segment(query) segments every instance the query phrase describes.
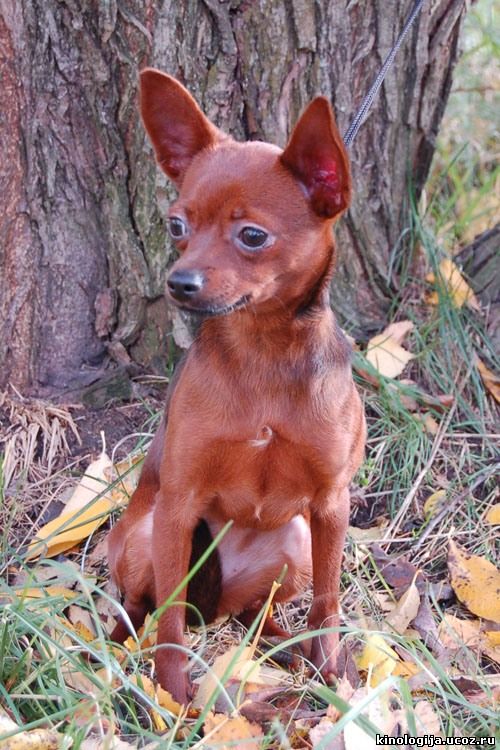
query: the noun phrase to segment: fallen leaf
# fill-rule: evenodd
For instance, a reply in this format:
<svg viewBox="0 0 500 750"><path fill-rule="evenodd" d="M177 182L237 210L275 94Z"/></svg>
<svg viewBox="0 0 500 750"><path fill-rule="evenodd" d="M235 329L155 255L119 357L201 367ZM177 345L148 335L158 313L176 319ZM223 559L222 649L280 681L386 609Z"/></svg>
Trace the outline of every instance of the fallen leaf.
<svg viewBox="0 0 500 750"><path fill-rule="evenodd" d="M500 641L495 637L498 633L494 631L490 631L482 630L481 623L476 620L464 620L450 614L446 613L439 627L439 637L444 646L454 653L461 648L462 644L468 648L480 654L484 654L494 661L500 664Z"/></svg>
<svg viewBox="0 0 500 750"><path fill-rule="evenodd" d="M317 725L311 728L309 735L309 740L311 743L313 750L319 747L323 750L345 750L345 744L341 733L338 734L330 739L326 739L329 734L333 732L335 726L334 722L324 716Z"/></svg>
<svg viewBox="0 0 500 750"><path fill-rule="evenodd" d="M406 334L414 327L412 321L403 321L391 324L381 333L371 339L368 343L366 355L366 359L378 372L387 377L396 378L401 374L408 363L408 362L415 357L401 346L401 342Z"/></svg>
<svg viewBox="0 0 500 750"><path fill-rule="evenodd" d="M235 716L230 718L224 714L216 714L209 712L206 717L204 724L204 735L203 746L207 748L217 748L217 750L258 750L261 746L260 742L263 738L263 733L261 728L257 725L251 723L242 716Z"/></svg>
<svg viewBox="0 0 500 750"><path fill-rule="evenodd" d="M389 695L387 693L373 697L362 713L370 721L379 729L383 735L391 735L396 722L396 716L390 711L389 704ZM376 739L369 734L361 727L352 720L344 727L344 741L346 750L358 750L363 747L363 750L374 750L378 747ZM373 692L371 688L363 687L356 690L350 701L350 706L354 707L369 696Z"/></svg>
<svg viewBox="0 0 500 750"><path fill-rule="evenodd" d="M82 639L88 642L92 642L95 638L95 624L89 611L77 605L72 604L68 609L67 616L74 629Z"/></svg>
<svg viewBox="0 0 500 750"><path fill-rule="evenodd" d="M422 700L416 703L414 710L415 721L417 730L417 735L419 736L432 735L441 737L441 724L439 718L431 704L427 701Z"/></svg>
<svg viewBox="0 0 500 750"><path fill-rule="evenodd" d="M429 413L423 414L415 414L414 417L417 421L421 422L426 432L431 435L437 435L439 428L439 424L435 418Z"/></svg>
<svg viewBox="0 0 500 750"><path fill-rule="evenodd" d="M443 507L446 496L446 490L442 489L431 494L426 500L423 506L424 515L427 520L434 515L439 510Z"/></svg>
<svg viewBox="0 0 500 750"><path fill-rule="evenodd" d="M65 505L65 513L73 514L87 505L106 489L109 483L106 471L112 469L112 463L107 454L103 451L97 460L93 461L87 468L80 481L74 490L71 496Z"/></svg>
<svg viewBox="0 0 500 750"><path fill-rule="evenodd" d="M466 697L467 701L482 706L488 706L497 711L500 697L500 675L498 675L496 685L493 683L488 684L485 679L481 681L486 685L480 685L474 680L465 676L454 677L452 680L453 685Z"/></svg>
<svg viewBox="0 0 500 750"><path fill-rule="evenodd" d="M347 677L344 675L339 681L335 689L335 694L347 703L349 703L355 692L354 688ZM335 722L342 716L342 712L337 707L330 703L327 707L327 717L331 720Z"/></svg>
<svg viewBox="0 0 500 750"><path fill-rule="evenodd" d="M448 557L448 566L450 573L452 586L459 600L472 612L478 616L500 624L500 571L489 561L482 557L469 554L460 549L454 542L450 539Z"/></svg>
<svg viewBox="0 0 500 750"><path fill-rule="evenodd" d="M361 654L357 660L357 664L358 668L367 672L371 673L370 683L370 687L375 687L393 673L398 662L399 658L395 651L390 647L383 636L373 632L368 638Z"/></svg>
<svg viewBox="0 0 500 750"><path fill-rule="evenodd" d="M412 623L413 628L418 632L424 644L432 651L436 658L442 659L444 650L445 650L439 638L438 629L433 614L430 603L428 588L428 586L421 594L421 599L418 612ZM439 601L438 595L435 599Z"/></svg>
<svg viewBox="0 0 500 750"><path fill-rule="evenodd" d="M385 527L381 525L368 528L360 528L349 525L347 533L355 542L367 544L367 543L380 540L385 535Z"/></svg>
<svg viewBox="0 0 500 750"><path fill-rule="evenodd" d="M421 669L418 665L413 662L406 661L402 661L397 663L393 673L396 676L402 677L405 679L409 679L420 673Z"/></svg>
<svg viewBox="0 0 500 750"><path fill-rule="evenodd" d="M117 484L118 491L124 493L130 497L136 489L142 468L142 463L146 454L141 453L129 457L114 465L110 471L109 466L105 471L106 475L111 475L109 478Z"/></svg>
<svg viewBox="0 0 500 750"><path fill-rule="evenodd" d="M379 545L375 544L371 548L374 561L379 569L380 573L388 585L398 591L398 596L401 596L414 581L419 591L423 591L425 587L425 578L424 574L405 558L400 556L388 556Z"/></svg>
<svg viewBox="0 0 500 750"><path fill-rule="evenodd" d="M420 595L414 580L397 603L393 610L386 616L386 621L397 633L401 635L405 633L409 625L417 615L420 604Z"/></svg>
<svg viewBox="0 0 500 750"><path fill-rule="evenodd" d="M201 678L198 690L193 702L193 706L197 708L203 708L206 704L214 692L218 689L219 683L228 670L233 659L235 659L234 663L231 667L226 680L232 679L240 681L247 681L250 677L253 683L260 683L260 668L258 664L250 658L254 650L249 646L242 649L236 645L230 648L223 654L217 657L214 661L212 668Z"/></svg>
<svg viewBox="0 0 500 750"><path fill-rule="evenodd" d="M471 308L478 311L480 307L479 303L473 291L463 277L455 263L449 258L444 258L439 265L439 270L437 276L433 273L427 275L426 280L434 284L442 293L444 292L450 299L455 307L462 307L465 303ZM439 294L437 290L429 294L426 299L429 304L436 305L439 303Z"/></svg>
<svg viewBox="0 0 500 750"><path fill-rule="evenodd" d="M179 716L185 711L184 706L174 700L170 693L162 688L160 685L157 685L156 690L156 700L159 705L174 715Z"/></svg>
<svg viewBox="0 0 500 750"><path fill-rule="evenodd" d="M16 590L16 596L20 599L34 599L58 597L62 597L63 599L68 601L77 597L78 593L68 588L57 586L48 586L44 587L36 587Z"/></svg>
<svg viewBox="0 0 500 750"><path fill-rule="evenodd" d="M105 522L112 510L129 498L125 493L105 491L109 483L105 476L105 468L111 466L110 460L104 453L100 458L87 469L69 502L70 510L65 509L62 514L39 529L33 541L30 543L26 557L27 560L35 559L42 555L46 557L52 557L70 549L89 536ZM46 539L46 545L42 544Z"/></svg>
<svg viewBox="0 0 500 750"><path fill-rule="evenodd" d="M484 385L488 391L499 404L500 402L500 377L496 375L481 361L476 354L475 360L475 364L479 372Z"/></svg>
<svg viewBox="0 0 500 750"><path fill-rule="evenodd" d="M141 675L139 679L136 675L132 675L130 679L136 685L142 688L147 695L161 707L167 710L177 716L184 712L184 707L173 699L169 692L165 690L159 685L155 686L151 678L145 675ZM167 730L167 724L161 715L155 709L150 708L151 717L154 725L157 731L160 732Z"/></svg>
<svg viewBox="0 0 500 750"><path fill-rule="evenodd" d="M48 729L36 729L25 731L7 716L0 715L0 736L14 731L18 729L19 733L5 739L0 739L0 748L7 750L56 750L60 747L63 736L54 730ZM71 746L71 740L69 746Z"/></svg>
<svg viewBox="0 0 500 750"><path fill-rule="evenodd" d="M486 515L485 519L488 524L493 525L500 525L500 503L497 503L489 509Z"/></svg>

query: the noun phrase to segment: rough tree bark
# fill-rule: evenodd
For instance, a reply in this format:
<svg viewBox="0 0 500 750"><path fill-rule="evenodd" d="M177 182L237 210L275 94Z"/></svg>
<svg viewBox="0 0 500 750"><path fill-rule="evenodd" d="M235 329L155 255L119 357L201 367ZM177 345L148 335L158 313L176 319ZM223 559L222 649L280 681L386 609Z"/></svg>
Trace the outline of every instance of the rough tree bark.
<svg viewBox="0 0 500 750"><path fill-rule="evenodd" d="M149 368L163 368L168 350L171 315L162 296L165 271L171 255L162 218L171 190L155 166L136 111L137 70L149 63L180 77L217 124L241 138L263 138L282 145L301 109L316 93L325 93L334 104L341 130L345 130L407 16L413 0L190 0L0 0L0 70L4 104L0 116L0 193L4 205L0 220L0 383L9 381L22 388L62 388L92 380L111 358L125 364L129 359ZM465 0L435 0L427 2L352 149L355 197L351 211L338 230L340 261L334 289L335 305L341 316L357 329L377 327L383 321L388 297L397 285L395 270L407 223L408 185L411 176L417 196L428 173L436 135L450 87Z"/></svg>

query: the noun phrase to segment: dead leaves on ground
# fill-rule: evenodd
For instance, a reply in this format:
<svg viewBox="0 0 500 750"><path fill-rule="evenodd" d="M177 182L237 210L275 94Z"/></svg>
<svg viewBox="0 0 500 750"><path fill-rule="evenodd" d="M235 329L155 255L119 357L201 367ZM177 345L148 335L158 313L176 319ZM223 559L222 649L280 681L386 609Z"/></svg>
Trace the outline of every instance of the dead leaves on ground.
<svg viewBox="0 0 500 750"><path fill-rule="evenodd" d="M483 383L486 389L493 397L497 403L500 403L500 377L491 371L481 360L477 355L475 358L475 364L478 370Z"/></svg>
<svg viewBox="0 0 500 750"><path fill-rule="evenodd" d="M402 347L402 343L406 335L414 328L414 324L410 321L401 321L399 322L390 324L384 331L371 339L368 343L366 357L367 361L381 374L387 377L394 378L398 377L403 371L410 360L415 356Z"/></svg>
<svg viewBox="0 0 500 750"><path fill-rule="evenodd" d="M0 714L0 750L59 750L64 736L51 729L41 728L23 731L21 727L4 714ZM9 737L2 739L3 736L16 731L20 730L16 733ZM66 748L71 747L72 741L64 743Z"/></svg>
<svg viewBox="0 0 500 750"><path fill-rule="evenodd" d="M94 533L107 519L112 511L127 503L137 480L137 468L142 456L138 456L114 466L104 450L98 458L90 464L72 494L61 514L39 529L34 539L29 546L26 560L33 560L39 557L54 557L74 547Z"/></svg>
<svg viewBox="0 0 500 750"><path fill-rule="evenodd" d="M426 280L434 285L439 291L433 291L427 297L428 304L437 305L439 302L439 292L448 296L454 306L459 308L465 305L476 311L480 311L480 305L473 291L464 278L455 263L449 258L445 258L440 262L437 274L430 273L426 276Z"/></svg>
<svg viewBox="0 0 500 750"><path fill-rule="evenodd" d="M382 629L370 621L354 646L355 664L353 685L345 676L342 684L349 694L347 710L362 706L361 715L385 732L400 731L406 726L404 712L393 705L397 695L391 687L383 699L373 693L387 680L404 679L416 699L415 718L422 712L421 725L440 727L430 702L418 700L429 679L429 670L402 645L401 636L413 641L421 639L438 659L460 661L464 650L495 662L499 660L498 608L498 597L483 594L498 585L498 572L488 561L464 553L451 543L449 560L451 581L458 598L474 613L489 621L469 620L446 614L438 628L436 611L432 609L430 593L433 586L416 566L403 558L390 556L373 545L372 554L384 581L391 591L378 600L385 617ZM165 710L179 722L198 718L223 678L225 687L203 722L204 747L258 747L269 723L276 719L287 720L290 732L314 748L318 746L340 750L353 750L361 745L369 747L372 740L363 727L350 721L341 730L338 723L345 714L329 706L326 712L308 710L304 696L297 696L295 677L282 669L274 669L255 660L254 647L240 648L234 647L217 659L208 673L200 680L194 704L186 710L147 677L130 676L126 679L150 699L147 709L156 733L172 731L165 720ZM126 502L135 482L127 472L131 464L113 467L104 452L87 470L61 515L36 535L46 540L47 556L72 548L106 519L113 508ZM27 587L18 594L26 603L37 597L61 597L66 603L64 628L70 631L66 641L58 641L69 650L74 645L73 632L78 642L92 643L95 635L88 612L73 602L75 592L50 583L40 588ZM98 721L93 713L96 693L96 684L69 665L60 672L68 688L89 696L89 702L82 701L79 719L86 725L97 726ZM426 519L438 513L447 493L440 489L428 498L423 508ZM470 690L475 700L488 704L489 697L480 686L457 675L463 690ZM369 540L375 538L373 530L353 530L353 538L362 548L368 539L362 534L356 538L356 531L367 531ZM143 653L150 660L154 640L140 642ZM498 523L495 506L485 516L485 523ZM130 652L138 648L134 639L129 639ZM336 737L321 745L330 732ZM113 677L113 690L122 689ZM474 589L481 591L481 597L474 596ZM62 625L57 619L53 627Z"/></svg>
<svg viewBox="0 0 500 750"><path fill-rule="evenodd" d="M468 554L458 547L452 539L449 543L448 563L451 579L451 583L458 599L466 606L469 611L480 617L500 624L500 570L485 558L475 555Z"/></svg>

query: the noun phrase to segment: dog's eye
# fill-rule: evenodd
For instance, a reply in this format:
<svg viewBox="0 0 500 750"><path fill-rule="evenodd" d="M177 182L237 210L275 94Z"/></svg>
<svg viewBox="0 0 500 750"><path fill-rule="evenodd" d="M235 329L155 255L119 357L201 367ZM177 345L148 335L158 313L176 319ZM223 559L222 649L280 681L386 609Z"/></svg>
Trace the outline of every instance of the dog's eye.
<svg viewBox="0 0 500 750"><path fill-rule="evenodd" d="M238 238L244 247L251 250L260 249L264 247L268 241L269 236L267 232L255 226L247 226L242 228L238 235Z"/></svg>
<svg viewBox="0 0 500 750"><path fill-rule="evenodd" d="M170 217L168 220L168 229L170 234L173 239L181 239L186 236L188 231L186 223L182 219L178 217Z"/></svg>

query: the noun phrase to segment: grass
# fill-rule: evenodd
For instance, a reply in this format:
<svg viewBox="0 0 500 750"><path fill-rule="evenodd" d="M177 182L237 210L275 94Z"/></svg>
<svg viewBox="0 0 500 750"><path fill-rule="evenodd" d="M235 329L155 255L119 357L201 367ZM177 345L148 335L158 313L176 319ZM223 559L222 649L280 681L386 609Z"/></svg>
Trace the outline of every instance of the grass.
<svg viewBox="0 0 500 750"><path fill-rule="evenodd" d="M411 676L389 675L348 697L307 676L304 664L295 675L282 669L273 695L262 702L281 706L282 718L268 716L258 747L310 747L313 727L321 718L324 737L315 741L314 748L343 747L332 744L335 737L353 738L354 726L362 727L370 738L383 732L387 714L396 715L414 736L423 729L419 704L425 704L427 734L440 729L444 736L491 737L498 731L498 663L479 654L464 638L437 655L431 638L443 638L438 630L450 612L471 623L476 619L451 595L444 599L436 592L448 581L447 550L450 538L467 551L496 563L500 554L497 530L485 522L485 514L496 500L495 471L498 466L498 424L496 408L473 362L476 353L497 373L500 368L484 317L466 307L458 308L443 288L436 307L424 302L423 266L437 275L442 257L455 251L493 223L495 205L492 194L500 176L494 162L494 90L484 91L485 79L495 84L493 65L498 59L498 44L492 29L493 1L482 0L468 13L467 50L458 68L433 171L420 206L413 209L411 226L420 261L401 270L401 294L394 301L390 319L410 319L416 324L406 346L416 355L404 375L413 382L393 382L372 372L361 353L355 354L356 377L365 400L369 429L366 459L358 478L352 524L367 535L357 538L355 528L348 537L342 583L343 632L354 654L378 632L401 661L421 670ZM72 430L71 415L46 411L38 404L35 421L25 404L20 410L28 430L19 429L16 442L0 464L0 566L5 580L0 584L0 741L27 731L56 731L60 748L120 748L118 737L142 747L185 748L208 746L202 732L209 708L220 705L220 689L202 712L176 714L172 707L158 705L148 686L155 649L144 638L132 650L109 648L107 624L113 599L99 544L105 532L98 532L80 551L60 560L27 564L24 545L52 501L75 482L75 467L55 459L66 454L65 430ZM371 537L392 556L405 557L426 576L430 618L427 641L411 629L399 634L387 628L387 608L401 597L383 576L367 538ZM189 634L188 646L196 674L202 674L217 656L239 643L234 660L251 644L258 621L248 633L231 622ZM304 627L310 593L300 602L277 610L283 626L298 632ZM446 500L434 516L426 517L423 508L426 498L438 489L446 492ZM275 648L256 658L267 665L277 656ZM225 686L227 699L235 705L234 681ZM454 401L443 408L435 399L451 393ZM38 423L37 435L30 437L29 421ZM235 746L214 739L212 747ZM132 453L142 440L132 438ZM250 739L236 746L252 747ZM17 475L16 491L10 480ZM362 374L367 371L377 386Z"/></svg>

